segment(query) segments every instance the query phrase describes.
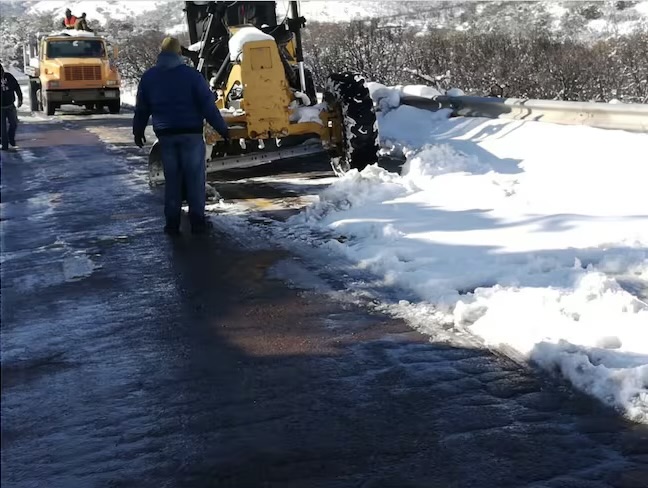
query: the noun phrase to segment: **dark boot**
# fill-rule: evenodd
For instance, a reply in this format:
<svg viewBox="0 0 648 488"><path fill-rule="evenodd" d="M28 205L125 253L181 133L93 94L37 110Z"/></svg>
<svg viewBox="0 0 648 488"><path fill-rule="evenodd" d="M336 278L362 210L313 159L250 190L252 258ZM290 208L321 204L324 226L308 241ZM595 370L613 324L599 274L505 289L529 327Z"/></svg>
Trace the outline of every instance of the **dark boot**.
<svg viewBox="0 0 648 488"><path fill-rule="evenodd" d="M191 219L191 230L192 234L205 234L209 229L213 227L212 222L205 217L201 218L197 218Z"/></svg>
<svg viewBox="0 0 648 488"><path fill-rule="evenodd" d="M165 233L171 235L179 235L180 233L180 222L175 220L171 221L167 220L164 230Z"/></svg>

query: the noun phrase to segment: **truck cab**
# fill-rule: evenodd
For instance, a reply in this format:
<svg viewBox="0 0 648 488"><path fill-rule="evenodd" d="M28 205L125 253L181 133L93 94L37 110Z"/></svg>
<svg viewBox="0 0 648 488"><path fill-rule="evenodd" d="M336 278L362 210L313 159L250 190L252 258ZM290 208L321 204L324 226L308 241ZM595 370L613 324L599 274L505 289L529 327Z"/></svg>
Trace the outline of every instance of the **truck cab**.
<svg viewBox="0 0 648 488"><path fill-rule="evenodd" d="M48 115L54 115L56 109L65 103L83 106L89 109L102 109L106 106L112 114L120 113L120 90L121 80L115 63L117 52L116 47L112 47L105 38L88 31L68 31L45 35L37 35L33 42L25 47L25 72L30 78L30 93L31 109L35 111L42 110Z"/></svg>

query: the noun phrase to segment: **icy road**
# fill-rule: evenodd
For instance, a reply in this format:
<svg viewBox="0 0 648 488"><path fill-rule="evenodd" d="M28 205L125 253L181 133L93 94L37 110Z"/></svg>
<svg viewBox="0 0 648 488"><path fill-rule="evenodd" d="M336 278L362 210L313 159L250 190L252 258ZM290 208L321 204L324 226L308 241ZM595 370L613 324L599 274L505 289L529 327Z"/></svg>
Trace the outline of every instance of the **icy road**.
<svg viewBox="0 0 648 488"><path fill-rule="evenodd" d="M535 278L541 294L551 277L564 281L563 263L576 267L568 252L546 255L535 263L524 260L539 244L531 238L524 249L508 250L528 276L524 282L504 249L498 258L481 249L476 253L455 234L431 236L440 243L445 237L464 253L452 261L448 241L436 248L443 258L435 276L409 274L432 256L425 247L431 239L406 237L431 230L427 221L396 220L400 211L411 217L423 189L407 185L393 161L384 161L391 174L377 168L335 182L325 160L307 160L220 175L214 183L224 200L211 204L216 230L209 236L170 239L162 233L161 192L147 187L145 154L131 145L130 116L80 115L72 109L51 119L21 114L18 153L2 156L2 485L13 488L138 487L512 487L648 487L648 425L629 419L640 410L638 383L623 383L641 372L642 355L631 351L632 344L598 344L620 364L623 394L606 385L613 398L607 403L578 383L527 361L522 345L470 329L494 307L489 294L475 291L505 276L507 287L528 287ZM485 176L484 160L464 159L449 145L443 160ZM459 272L458 259L471 263L481 254L485 261L478 276L447 281L447 273ZM639 285L627 296L617 290L618 305L634 315L642 311L632 300L641 300L641 274L630 274ZM456 232L439 212L426 215L436 232ZM631 318L620 322L616 342L622 342L635 330ZM642 258L634 247L617 266L627 271ZM512 319L525 322L523 313L511 317L500 310L494 317L509 331ZM489 212L457 210L482 225ZM456 322L449 312L463 296L465 307ZM539 320L533 296L520 304ZM499 191L526 189L511 177ZM480 234L485 246L496 246L497 234ZM573 225L566 219L546 224L551 228ZM575 312L593 313L573 298ZM559 332L547 335L547 344L557 344ZM592 250L590 260L600 266L603 258ZM403 253L380 256L376 248ZM547 269L543 282L533 271ZM555 359L553 348L540 358ZM534 338L525 332L519 341Z"/></svg>

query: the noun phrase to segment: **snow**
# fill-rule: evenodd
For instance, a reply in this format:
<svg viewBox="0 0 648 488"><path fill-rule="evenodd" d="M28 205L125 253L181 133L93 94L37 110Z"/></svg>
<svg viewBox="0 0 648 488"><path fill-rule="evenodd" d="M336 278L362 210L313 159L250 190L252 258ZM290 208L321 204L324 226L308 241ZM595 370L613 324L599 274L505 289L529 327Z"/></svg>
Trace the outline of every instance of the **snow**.
<svg viewBox="0 0 648 488"><path fill-rule="evenodd" d="M254 27L243 27L232 36L228 42L230 54L230 58L233 62L240 58L244 45L249 42L269 40L275 41L271 35L264 33L260 30Z"/></svg>
<svg viewBox="0 0 648 488"><path fill-rule="evenodd" d="M400 103L400 91L394 87L386 87L385 85L375 82L367 82L366 85L369 91L371 97L374 103L379 110L387 111L389 109L398 107Z"/></svg>
<svg viewBox="0 0 648 488"><path fill-rule="evenodd" d="M440 91L432 87L425 85L400 85L388 87L380 83L374 82L367 82L366 84L371 96L375 103L380 103L381 100L386 99L390 108L396 108L400 103L400 97L404 95L422 97L431 99L443 95Z"/></svg>
<svg viewBox="0 0 648 488"><path fill-rule="evenodd" d="M564 16L569 10L563 6L556 3L557 2L550 1L543 4L546 11L551 15L556 18L560 18Z"/></svg>
<svg viewBox="0 0 648 488"><path fill-rule="evenodd" d="M400 85L388 87L380 83L374 82L367 82L366 85L373 101L378 110L386 112L399 106L402 96L412 96L433 99L444 94L435 88L425 85ZM457 88L453 88L446 91L444 95L453 96L461 96L465 95L463 91Z"/></svg>
<svg viewBox="0 0 648 488"><path fill-rule="evenodd" d="M50 36L59 36L80 37L90 37L92 38L99 37L92 32L77 30L73 30L69 29L67 30L63 30L51 33Z"/></svg>
<svg viewBox="0 0 648 488"><path fill-rule="evenodd" d="M191 51L196 52L200 51L200 50L204 44L204 41L197 41L199 42L190 45L187 49Z"/></svg>
<svg viewBox="0 0 648 488"><path fill-rule="evenodd" d="M460 96L464 96L466 94L460 89L456 88L452 88L448 90L447 89L446 95L449 96L456 97Z"/></svg>
<svg viewBox="0 0 648 488"><path fill-rule="evenodd" d="M322 120L320 116L321 111L326 108L326 104L318 104L320 105L308 106L294 106L292 114L290 116L290 121L299 123L312 122L323 124Z"/></svg>
<svg viewBox="0 0 648 488"><path fill-rule="evenodd" d="M441 96L443 94L435 88L425 85L408 85L400 88L400 94L405 95L416 96L426 98L433 98L437 96Z"/></svg>
<svg viewBox="0 0 648 488"><path fill-rule="evenodd" d="M468 30L472 22L462 21L461 13L467 13L460 5L453 8L442 4L436 9L432 8L408 7L405 2L396 7L394 2L344 1L332 0L306 1L300 2L301 13L308 21L331 22L347 22L354 19L373 18L388 19L391 24L413 27L422 35L430 29L441 29ZM169 0L148 1L136 0L123 1L113 0L102 1L86 0L64 2L66 1L34 1L27 11L28 14L42 13L51 14L53 19L62 19L65 8L69 7L76 16L86 11L89 21L96 20L102 24L106 23L108 19L124 20L132 18L154 11ZM548 12L553 30L560 31L562 21L568 12L578 12L579 6L562 2L545 1L537 3L537 7L519 20L523 22L533 21L541 12ZM631 32L644 28L642 23L648 16L648 2L644 0L633 7L626 9L620 19L631 17L620 29L624 32ZM589 28L593 31L610 32L614 30L619 14L612 9L604 9L607 25L595 21ZM177 34L188 31L184 21L179 21L182 17L181 6L173 17L167 20L168 24L163 27L168 34ZM469 18L485 24L494 23L494 16L502 15L485 12L485 6L480 3L477 7L477 15L484 14L481 18ZM278 20L282 20L289 15L289 1L278 1L276 11Z"/></svg>
<svg viewBox="0 0 648 488"><path fill-rule="evenodd" d="M135 107L136 104L137 86L127 86L122 87L120 91L120 99L122 106L131 107Z"/></svg>
<svg viewBox="0 0 648 488"><path fill-rule="evenodd" d="M378 2L370 2L362 1L358 2L338 1L333 0L321 1L307 1L300 1L300 14L308 19L329 22L346 22L353 19L376 17L385 14L379 9L380 5ZM281 19L289 10L289 2L284 0L277 2L277 13Z"/></svg>
<svg viewBox="0 0 648 488"><path fill-rule="evenodd" d="M188 33L188 29L187 24L183 22L175 25L166 29L165 28L165 33L169 35L178 35L184 33Z"/></svg>
<svg viewBox="0 0 648 488"><path fill-rule="evenodd" d="M641 15L646 16L648 17L648 1L643 1L638 3L637 3L634 7L636 11L640 13Z"/></svg>
<svg viewBox="0 0 648 488"><path fill-rule="evenodd" d="M384 283L406 290L436 312L427 322L431 334L439 322L450 322L456 330L478 337L486 347L503 348L564 376L578 388L619 409L634 420L648 423L648 306L642 293L625 291L624 284L631 281L648 292L648 200L646 196L648 135L576 126L566 126L536 122L449 118L448 111L430 112L403 105L379 115L380 138L384 151L400 150L408 159L399 175L374 165L360 172L353 170L320 193L319 200L287 223L306 232L323 230L345 238L327 240L324 246L355 261L358 267L378 276ZM382 88L373 85L372 94Z"/></svg>

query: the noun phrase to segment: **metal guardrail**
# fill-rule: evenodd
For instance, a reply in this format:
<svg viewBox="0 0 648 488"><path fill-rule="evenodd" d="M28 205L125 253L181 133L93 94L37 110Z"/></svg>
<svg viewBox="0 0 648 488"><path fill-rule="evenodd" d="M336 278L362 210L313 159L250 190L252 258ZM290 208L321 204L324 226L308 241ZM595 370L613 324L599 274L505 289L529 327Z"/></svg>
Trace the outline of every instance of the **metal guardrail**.
<svg viewBox="0 0 648 488"><path fill-rule="evenodd" d="M648 104L615 104L507 98L465 96L441 96L431 99L414 96L404 95L400 97L403 104L430 110L437 110L443 108L452 108L454 116L497 118L503 118L519 120L547 122L572 125L585 125L599 128L624 130L636 132L648 132Z"/></svg>

